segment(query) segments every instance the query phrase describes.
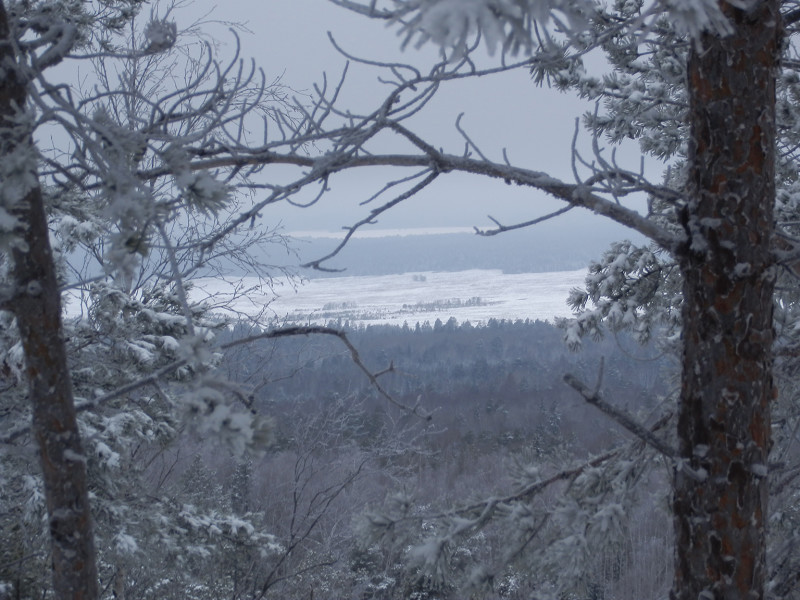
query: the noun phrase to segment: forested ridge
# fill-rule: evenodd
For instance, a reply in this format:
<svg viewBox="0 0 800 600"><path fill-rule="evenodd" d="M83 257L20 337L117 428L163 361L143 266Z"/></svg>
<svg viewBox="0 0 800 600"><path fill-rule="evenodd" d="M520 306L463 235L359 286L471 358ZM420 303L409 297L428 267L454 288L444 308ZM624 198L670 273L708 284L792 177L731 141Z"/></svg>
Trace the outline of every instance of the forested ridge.
<svg viewBox="0 0 800 600"><path fill-rule="evenodd" d="M341 551L335 562L318 573L286 583L284 594L292 596L346 597L348 593L364 599L461 598L464 591L432 576L414 560L415 546L439 527L435 519L424 519L458 504L518 487L534 471L552 475L564 464L582 465L632 436L582 400L562 380L566 372L593 380L603 368L605 392L611 403L651 426L661 417L674 392L675 364L652 346L642 347L625 334L588 342L579 354L566 348L563 331L548 322L491 320L477 326L452 319L396 327L330 322L347 332L365 364L376 373L391 367L380 383L406 406L419 402L433 412L429 422L396 410L385 412L384 401L338 342L324 337L290 338L259 343L224 360L230 379L255 384L254 405L274 419L276 437L258 472L267 479L281 470L275 466L297 454L299 422L357 405L359 416L340 432L340 445L331 456L327 448L316 455L321 472L328 461L340 469L342 460L354 460L353 449L375 453L377 470L366 469L347 493L347 501L325 518L335 522L345 516L352 529L339 530ZM595 557L573 586L592 598L637 599L664 592L669 583L670 541L663 471L649 475L655 487L643 490L627 508L625 542ZM450 549L450 579L467 576L478 561L497 561L507 553L506 535L502 526L475 533ZM422 518L417 532L399 531L391 543L372 544L364 523L401 502ZM524 599L533 594L541 582L524 574L513 563L499 573L495 585L474 597ZM254 478L251 502L259 504L260 483ZM542 505L557 512L558 504L551 495ZM251 328L241 328L230 335L254 335ZM280 531L281 520L271 522Z"/></svg>
<svg viewBox="0 0 800 600"><path fill-rule="evenodd" d="M566 372L590 380L597 376L602 363L609 398L616 404L638 412L651 410L659 404L667 390L665 378L673 364L654 348L641 348L625 334L590 342L578 353L569 351L563 341L563 331L548 322L492 320L477 326L451 318L447 321L423 322L401 327L334 322L328 324L345 330L366 365L376 373L391 366L392 370L381 377L381 384L406 405L414 403L418 397L433 410L436 425L464 432L492 432L510 439L542 424L538 415L543 412L571 412L572 427L600 418L562 380ZM377 409L381 405L379 396L338 340L311 337L260 341L245 350L231 352L223 361L233 380L258 385L254 401L259 406L272 407L280 403L318 402L355 395L371 398ZM592 430L605 436L592 425L580 438L585 446ZM233 329L232 334L253 335L252 329ZM281 426L278 431L292 431Z"/></svg>
<svg viewBox="0 0 800 600"><path fill-rule="evenodd" d="M176 424L182 432L165 448L144 439L133 455L124 457L98 442L88 463L91 480L101 483L120 462L136 461L137 493L160 508L175 511L167 531L152 532L147 518L128 523L122 535L99 543L100 565L108 586L124 575L126 599L250 597L267 591L271 597L377 598L459 598L457 589L428 579L423 571L406 566L411 545L387 548L370 544L360 528L370 513L408 493L419 513L439 511L464 498L478 498L513 485L516 469L540 469L546 473L565 461L580 464L617 439L630 437L601 416L562 381L564 371L594 377L604 357L606 389L612 402L648 420L669 394L670 362L624 336L588 343L583 353L570 352L563 343L563 332L546 321L493 321L477 326L452 320L398 327L333 324L347 332L365 364L376 371L392 367L380 380L398 401L411 405L419 399L433 413L429 421L388 408L339 341L316 335L265 340L226 353L219 367L231 383L251 391L250 409L272 423L270 440L261 453L236 456L225 444L194 427ZM642 569L659 570L662 589L666 581L662 562L669 556L667 516L657 504L665 499L663 489L639 508L648 514L640 523L632 513L632 532L655 527L643 550L634 535L613 574L599 563L583 585L613 589L633 599L640 587L633 583ZM26 526L5 544L0 555L0 579L13 583L18 597L34 597L48 575L45 532L36 526L42 500L36 496L10 514ZM504 552L501 533L488 533L461 545L462 569L471 569L471 552L487 557ZM533 588L512 565L486 598L526 598ZM259 333L244 323L217 334L223 342ZM24 478L7 482L11 487L33 485ZM104 495L104 485L94 485L90 493ZM173 536L187 545L163 544ZM260 530L270 534L264 540L253 539ZM158 407L141 408L155 417ZM113 512L99 518L114 520ZM136 549L126 553L126 542Z"/></svg>

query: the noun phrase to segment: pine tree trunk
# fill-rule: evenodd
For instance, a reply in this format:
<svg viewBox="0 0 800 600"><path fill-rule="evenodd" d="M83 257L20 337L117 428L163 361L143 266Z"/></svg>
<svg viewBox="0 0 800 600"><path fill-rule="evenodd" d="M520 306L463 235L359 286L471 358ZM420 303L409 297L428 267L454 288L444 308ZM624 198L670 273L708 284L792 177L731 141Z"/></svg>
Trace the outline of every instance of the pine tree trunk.
<svg viewBox="0 0 800 600"><path fill-rule="evenodd" d="M676 557L672 600L737 600L765 598L765 530L767 510L767 466L770 441L770 405L775 393L772 377L772 306L775 275L770 250L775 192L775 83L781 36L779 1L761 0L748 12L720 2L735 31L727 37L706 36L691 50L688 78L690 104L689 201L682 218L690 240L680 257L684 281L682 385L678 427L679 450L685 466L676 470L674 505Z"/></svg>
<svg viewBox="0 0 800 600"><path fill-rule="evenodd" d="M11 274L13 293L11 304L23 346L33 417L33 433L39 447L52 546L54 596L60 600L74 599L93 600L98 596L94 546L88 495L86 464L80 442L65 343L62 334L61 305L43 198L36 171L36 163L31 134L18 118L26 106L27 92L23 76L13 65L18 65L5 6L0 1L0 61L4 66L0 94L0 170L3 174L2 204L17 221L11 255Z"/></svg>

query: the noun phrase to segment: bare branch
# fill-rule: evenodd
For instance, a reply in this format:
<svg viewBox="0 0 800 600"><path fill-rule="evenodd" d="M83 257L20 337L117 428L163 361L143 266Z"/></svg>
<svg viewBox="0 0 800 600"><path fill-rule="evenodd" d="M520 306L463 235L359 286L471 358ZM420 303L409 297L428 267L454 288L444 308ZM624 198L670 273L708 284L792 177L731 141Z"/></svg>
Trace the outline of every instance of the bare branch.
<svg viewBox="0 0 800 600"><path fill-rule="evenodd" d="M332 272L342 271L339 269L330 269L321 266L321 263L330 259L337 255L346 245L351 238L360 227L367 224L373 224L377 216L416 194L435 180L439 173L435 171L427 176L424 180L418 183L410 189L396 197L392 200L377 208L372 210L369 215L348 228L345 236L341 242L328 254L319 259L303 264L304 267L310 267L318 270Z"/></svg>
<svg viewBox="0 0 800 600"><path fill-rule="evenodd" d="M592 390L573 375L565 374L564 381L575 390L589 403L611 418L630 432L665 456L674 459L678 459L678 452L654 435L646 428L637 422L629 415L607 403L599 394L597 389Z"/></svg>
<svg viewBox="0 0 800 600"><path fill-rule="evenodd" d="M387 373L395 371L393 365L378 372L374 373L363 363L357 349L343 331L323 326L291 326L270 331L233 341L222 345L221 349L225 350L233 347L254 342L261 339L274 339L285 337L303 335L329 335L338 338L349 350L352 361L366 376L375 389L389 402L402 410L426 420L432 420L432 415L421 410L418 404L412 407L402 404L394 398L380 385L378 378Z"/></svg>
<svg viewBox="0 0 800 600"><path fill-rule="evenodd" d="M489 215L488 218L494 222L497 228L487 230L476 227L474 228L477 235L484 236L492 236L509 231L529 227L564 214L576 207L569 205L568 206L538 218L508 226L502 224L497 220Z"/></svg>
<svg viewBox="0 0 800 600"><path fill-rule="evenodd" d="M401 410L427 421L432 420L432 414L425 411L419 406L419 402L413 406L406 405L396 400L378 381L381 376L394 371L393 365L373 373L363 362L357 349L343 331L323 326L291 326L270 330L262 333L228 342L219 346L220 351L264 339L276 339L285 337L313 335L328 335L338 338L349 351L352 361L364 374L370 383L382 397ZM117 388L110 392L94 399L76 403L76 413L94 409L149 385L157 385L160 380L170 375L188 363L188 359L181 359L172 362L154 371L147 376ZM30 425L25 425L11 431L0 439L0 444L10 444L30 431Z"/></svg>
<svg viewBox="0 0 800 600"><path fill-rule="evenodd" d="M373 18L382 19L395 19L402 13L399 11L391 11L383 9L380 10L376 8L377 0L371 0L368 6L351 0L329 0L334 4L359 14Z"/></svg>
<svg viewBox="0 0 800 600"><path fill-rule="evenodd" d="M473 148L480 158L488 162L489 160L462 127L461 124L461 120L465 114L463 112L458 115L456 120L455 127L465 140L468 146Z"/></svg>

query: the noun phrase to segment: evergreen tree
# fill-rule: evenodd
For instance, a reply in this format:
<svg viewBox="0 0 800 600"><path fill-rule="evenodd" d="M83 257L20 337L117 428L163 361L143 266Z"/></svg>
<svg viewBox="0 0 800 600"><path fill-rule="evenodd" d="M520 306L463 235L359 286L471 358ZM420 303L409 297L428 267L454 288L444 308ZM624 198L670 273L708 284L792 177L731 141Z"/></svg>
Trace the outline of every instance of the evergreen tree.
<svg viewBox="0 0 800 600"><path fill-rule="evenodd" d="M770 577L766 560L771 412L776 394L773 364L775 283L780 265L791 266L796 250L791 218L775 228L775 219L790 215L796 169L792 106L778 99L792 96L797 11L793 2L758 0L750 2L616 2L606 5L587 2L478 0L466 3L444 0L414 0L397 4L331 0L345 8L397 24L408 43L440 45L449 65L431 76L397 75L398 95L409 83L439 85L449 79L482 75L469 58L481 40L492 53L501 50L504 60L499 70L530 68L535 79L598 101L598 111L584 120L596 138L605 134L613 144L627 137L639 140L643 152L671 162L663 183L648 182L640 172L625 170L597 149L592 163L576 158L590 172L571 184L506 162L492 162L465 133L466 146L480 157L449 155L399 123L386 124L422 154L402 158L376 157L374 163L414 165L424 170L414 193L443 174L456 171L480 174L546 192L572 206L582 206L634 229L652 240L652 249L618 244L588 278L586 292L573 295L573 303L582 310L590 298L595 306L567 325L568 341L577 345L584 333L599 333L604 323L616 329L633 329L644 340L664 324L681 331L682 380L677 408L676 449L615 415L673 463L673 514L676 543L673 598L764 598ZM466 511L472 521L454 524L430 546L427 560L436 565L455 535L484 525L488 516ZM604 52L612 71L602 77L587 71L583 58L594 51ZM624 201L642 192L649 196L647 215L628 208ZM573 378L568 380L591 404L604 405L598 393ZM556 214L513 225L498 225L493 234L540 222ZM403 199L402 195L371 211L370 220ZM581 557L587 536L570 552L549 555ZM514 65L507 61L519 52L528 57ZM612 512L598 511L593 518L612 519ZM781 298L781 309L795 305L792 299ZM621 467L608 465L613 480Z"/></svg>
<svg viewBox="0 0 800 600"><path fill-rule="evenodd" d="M0 92L0 284L3 444L2 538L16 540L3 564L3 584L16 581L15 596L36 588L49 594L46 582L25 583L37 572L49 536L54 598L98 598L98 577L119 596L133 583L152 594L167 579L177 586L187 582L170 575L154 576L157 566L185 559L195 566L181 572L207 576L230 538L264 558L281 549L271 536L221 505L202 509L169 488L171 446L186 427L213 435L235 453L265 445L272 431L269 421L253 413L248 393L213 372L221 354L216 336L226 320L209 312L213 302L191 294L190 278L234 267L257 272L265 285L283 272L271 268L251 251L272 246L285 254L285 240L259 218L262 210L326 175L300 173L292 184L268 187L267 198L244 197L254 175L269 164L311 166L307 147L315 141L312 124L325 118L289 102L283 86L237 56L221 61L196 27L180 33L168 7L144 7L142 0L119 0L35 2L8 0L0 2L0 54L3 64ZM25 536L14 536L23 516L17 507L42 502L48 516ZM89 67L91 84L72 77ZM27 481L31 473L42 473L42 486ZM264 133L256 145L248 137L258 128ZM35 443L38 461L28 450Z"/></svg>

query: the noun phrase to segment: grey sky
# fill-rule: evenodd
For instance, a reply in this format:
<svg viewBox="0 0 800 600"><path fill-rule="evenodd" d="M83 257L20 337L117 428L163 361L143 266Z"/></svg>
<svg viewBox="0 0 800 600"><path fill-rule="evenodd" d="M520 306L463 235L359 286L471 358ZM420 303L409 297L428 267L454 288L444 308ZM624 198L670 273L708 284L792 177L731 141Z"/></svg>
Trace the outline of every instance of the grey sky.
<svg viewBox="0 0 800 600"><path fill-rule="evenodd" d="M460 112L464 113L462 124L484 153L499 162L504 147L512 163L572 181L570 157L575 118L591 107L571 96L535 86L524 69L486 79L458 82L444 86L426 109L411 122L413 129L433 145L457 153L465 146L453 123ZM243 56L253 56L269 77L281 75L284 83L299 91L307 90L327 72L329 80L338 79L346 60L333 49L326 35L329 30L346 50L359 56L429 65L436 59L436 48L400 50L401 39L383 24L345 11L324 0L229 0L217 3L213 17L246 23L252 34L242 36ZM447 176L427 190L381 217L378 227L387 228L489 225L487 213L507 223L528 219L561 206L540 193L473 176ZM356 205L376 191L385 181L399 177L400 173L377 169L342 175L331 180L332 191L316 207L301 210L289 208L271 211L269 219L281 219L288 230L339 229L367 213ZM365 110L376 107L386 87L377 81L380 71L353 64L344 91L342 105ZM545 226L571 229L578 227L609 227L609 239L631 236L625 230L579 209ZM212 2L201 0L195 6L214 6Z"/></svg>

